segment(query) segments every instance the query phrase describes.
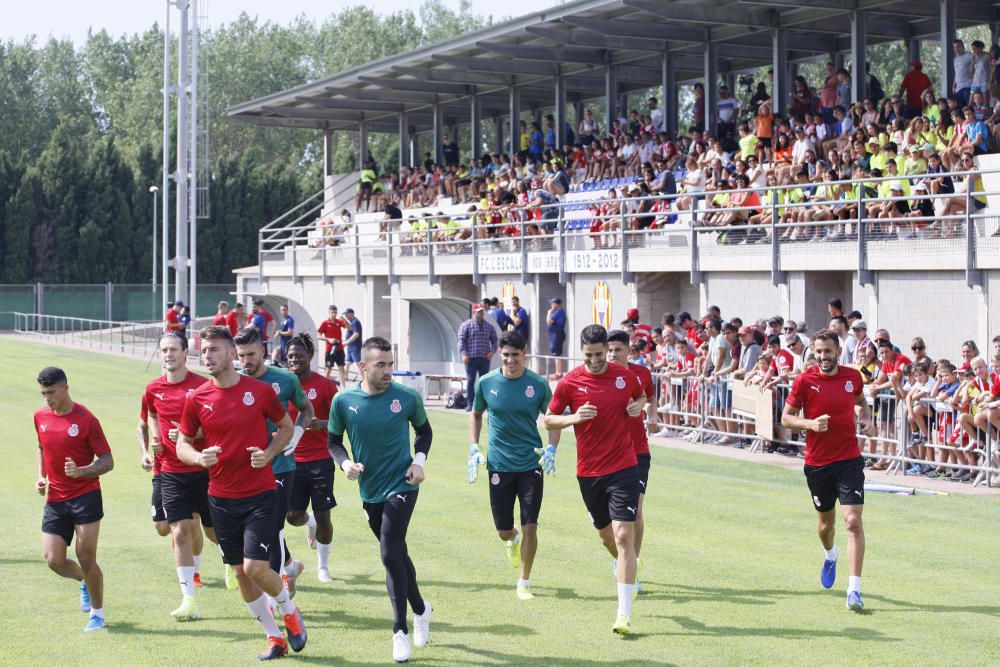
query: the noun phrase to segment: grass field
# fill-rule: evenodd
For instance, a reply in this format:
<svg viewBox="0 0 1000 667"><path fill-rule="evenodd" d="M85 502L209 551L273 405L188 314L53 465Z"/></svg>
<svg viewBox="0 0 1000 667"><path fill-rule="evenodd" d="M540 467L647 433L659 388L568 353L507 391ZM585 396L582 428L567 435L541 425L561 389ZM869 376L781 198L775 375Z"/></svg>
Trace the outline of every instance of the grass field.
<svg viewBox="0 0 1000 667"><path fill-rule="evenodd" d="M1000 664L1000 613L998 501L985 498L870 495L865 514L868 550L864 581L866 613L859 615L845 611L846 560L834 591L824 591L817 582L822 553L814 532L814 515L802 475L784 469L656 448L646 506L644 591L634 608L634 637L619 640L610 631L616 604L610 562L587 519L574 477L572 437L564 438L557 477L547 480L533 583L537 598L518 602L512 589L516 578L493 531L484 475L474 487L465 483L467 439L464 414L431 413L436 438L408 541L424 595L435 605L431 644L414 652L413 663L430 665L765 664ZM203 620L178 625L168 615L180 599L169 542L156 536L149 519L149 475L140 470L133 435L141 389L152 376L140 361L0 339L0 355L7 359L0 408L6 450L0 511L3 540L0 562L8 587L0 608L9 625L0 639L0 664L184 665L250 663L263 645L261 632L236 594L224 591L221 564L208 549L202 569L207 586L198 593ZM84 636L75 583L55 576L41 561L39 527L43 500L35 493L33 411L42 405L33 377L47 364L66 368L74 398L91 409L102 421L116 456L116 469L103 480L105 507L99 558L105 573L108 632ZM317 664L382 664L391 662L391 618L377 545L364 522L355 486L337 475L332 585L323 587L314 579L315 553L306 549L303 529L288 529L290 549L307 564L297 596L309 630L308 647L289 661Z"/></svg>

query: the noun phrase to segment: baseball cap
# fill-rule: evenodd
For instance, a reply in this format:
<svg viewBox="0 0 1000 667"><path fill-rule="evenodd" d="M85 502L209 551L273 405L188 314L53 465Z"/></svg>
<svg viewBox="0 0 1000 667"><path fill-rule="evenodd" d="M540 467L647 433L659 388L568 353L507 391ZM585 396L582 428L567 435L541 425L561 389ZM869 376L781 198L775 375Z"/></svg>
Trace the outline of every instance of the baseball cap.
<svg viewBox="0 0 1000 667"><path fill-rule="evenodd" d="M867 324L862 320L857 320L851 325L851 329L862 329L867 330Z"/></svg>
<svg viewBox="0 0 1000 667"><path fill-rule="evenodd" d="M177 306L184 307L185 305L183 301L179 300L178 300L174 302L174 305Z"/></svg>
<svg viewBox="0 0 1000 667"><path fill-rule="evenodd" d="M784 321L782 317L778 316L774 316L769 319L768 319L767 323L768 325L775 324L783 324Z"/></svg>
<svg viewBox="0 0 1000 667"><path fill-rule="evenodd" d="M752 334L754 330L752 327L748 326L744 326L739 329L738 334L743 335Z"/></svg>
<svg viewBox="0 0 1000 667"><path fill-rule="evenodd" d="M867 143L869 145L873 144L880 145L881 145L878 139L879 138L872 136L874 137L870 137Z"/></svg>
<svg viewBox="0 0 1000 667"><path fill-rule="evenodd" d="M631 308L627 310L626 317L629 319L639 319L639 310L636 308Z"/></svg>
<svg viewBox="0 0 1000 667"><path fill-rule="evenodd" d="M902 184L898 182L895 182L891 184L890 189L892 191L897 191L902 192L903 190Z"/></svg>
<svg viewBox="0 0 1000 667"><path fill-rule="evenodd" d="M918 182L913 188L914 193L915 192L919 192L917 191L926 192L927 191L927 187L925 183L921 182Z"/></svg>
<svg viewBox="0 0 1000 667"><path fill-rule="evenodd" d="M344 312L344 314L354 314L354 312L355 312L353 308L348 308L342 312Z"/></svg>
<svg viewBox="0 0 1000 667"><path fill-rule="evenodd" d="M562 299L559 297L553 297L549 299L549 303L554 304L562 304Z"/></svg>
<svg viewBox="0 0 1000 667"><path fill-rule="evenodd" d="M472 312L478 312L483 310L483 306L482 305L477 303L472 306Z"/></svg>

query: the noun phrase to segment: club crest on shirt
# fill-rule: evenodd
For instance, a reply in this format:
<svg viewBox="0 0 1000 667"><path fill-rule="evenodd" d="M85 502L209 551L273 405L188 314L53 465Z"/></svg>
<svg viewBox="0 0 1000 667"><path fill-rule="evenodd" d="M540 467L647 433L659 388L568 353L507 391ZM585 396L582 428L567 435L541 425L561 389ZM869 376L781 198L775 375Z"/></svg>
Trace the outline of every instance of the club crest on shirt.
<svg viewBox="0 0 1000 667"><path fill-rule="evenodd" d="M311 400L315 400L317 397L317 392L315 388L310 388L307 394L307 397Z"/></svg>
<svg viewBox="0 0 1000 667"><path fill-rule="evenodd" d="M246 391L242 400L243 404L247 406L251 406L255 403L255 399L251 391Z"/></svg>
<svg viewBox="0 0 1000 667"><path fill-rule="evenodd" d="M281 390L279 383L275 382L271 382L271 386L274 391L276 395L280 394L280 388Z"/></svg>
<svg viewBox="0 0 1000 667"><path fill-rule="evenodd" d="M846 392L849 393L853 393L854 391L854 386L853 381L849 380L847 382L846 380L844 387Z"/></svg>
<svg viewBox="0 0 1000 667"><path fill-rule="evenodd" d="M500 481L499 475L497 473L493 473L490 480L491 485L495 485L493 486L499 485Z"/></svg>
<svg viewBox="0 0 1000 667"><path fill-rule="evenodd" d="M77 424L73 423L68 430L68 436L75 437L79 435L79 428Z"/></svg>
<svg viewBox="0 0 1000 667"><path fill-rule="evenodd" d="M622 376L617 376L615 382L616 388L620 390L625 388L626 385L625 380Z"/></svg>
<svg viewBox="0 0 1000 667"><path fill-rule="evenodd" d="M525 396L529 398L532 398L535 394L534 386L530 385L526 387L525 392Z"/></svg>
<svg viewBox="0 0 1000 667"><path fill-rule="evenodd" d="M398 399L394 399L391 404L390 407L391 412L396 413L400 413L402 409L401 403Z"/></svg>

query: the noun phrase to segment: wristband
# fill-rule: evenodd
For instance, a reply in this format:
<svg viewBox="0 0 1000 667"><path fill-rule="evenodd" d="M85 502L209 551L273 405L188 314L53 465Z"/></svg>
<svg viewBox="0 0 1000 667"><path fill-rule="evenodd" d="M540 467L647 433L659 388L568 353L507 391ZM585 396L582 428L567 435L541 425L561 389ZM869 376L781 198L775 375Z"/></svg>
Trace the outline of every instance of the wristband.
<svg viewBox="0 0 1000 667"><path fill-rule="evenodd" d="M353 463L349 458L343 461L340 466L343 472L347 472L346 466L347 466Z"/></svg>
<svg viewBox="0 0 1000 667"><path fill-rule="evenodd" d="M419 452L414 455L413 459L412 464L419 466L423 468L426 460L426 454L422 452Z"/></svg>

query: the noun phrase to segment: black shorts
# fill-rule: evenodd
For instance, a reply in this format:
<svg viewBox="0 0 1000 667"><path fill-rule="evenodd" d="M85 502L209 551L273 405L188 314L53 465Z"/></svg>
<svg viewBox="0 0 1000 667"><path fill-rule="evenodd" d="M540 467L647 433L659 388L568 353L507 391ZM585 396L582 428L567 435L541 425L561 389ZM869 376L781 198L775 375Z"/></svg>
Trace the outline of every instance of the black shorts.
<svg viewBox="0 0 1000 667"><path fill-rule="evenodd" d="M417 500L418 491L410 491L402 493L393 493L384 503L361 503L368 520L369 526L375 536L381 540L384 520L388 517L391 529L402 533L399 537L405 539L405 534Z"/></svg>
<svg viewBox="0 0 1000 667"><path fill-rule="evenodd" d="M286 472L274 474L276 483L276 516L278 517L275 530L279 530L284 526L284 522L290 503L294 489L296 473L294 469Z"/></svg>
<svg viewBox="0 0 1000 667"><path fill-rule="evenodd" d="M651 453L645 453L643 454L637 454L639 481L639 490L640 494L645 494L648 480L651 463Z"/></svg>
<svg viewBox="0 0 1000 667"><path fill-rule="evenodd" d="M209 478L209 474L206 470L183 473L177 473L161 472L162 507L167 521L171 523L192 519L194 513L199 513L203 527L212 527L212 523L207 494Z"/></svg>
<svg viewBox="0 0 1000 667"><path fill-rule="evenodd" d="M209 496L209 504L212 518L224 562L230 565L241 565L245 559L264 561L268 561L272 550L281 552L277 540L275 505L276 505L276 491L271 490L245 498L232 499Z"/></svg>
<svg viewBox="0 0 1000 667"><path fill-rule="evenodd" d="M47 502L44 507L42 525L42 532L62 537L68 546L71 545L75 526L88 524L100 521L103 517L103 502L100 488L74 498L63 501Z"/></svg>
<svg viewBox="0 0 1000 667"><path fill-rule="evenodd" d="M565 341L565 337L555 338L550 337L549 344L550 354L554 356L562 356Z"/></svg>
<svg viewBox="0 0 1000 667"><path fill-rule="evenodd" d="M610 474L594 477L577 477L583 499L595 528L602 529L614 521L633 522L636 518L640 491L638 466L632 466Z"/></svg>
<svg viewBox="0 0 1000 667"><path fill-rule="evenodd" d="M332 458L326 458L321 460L302 463L296 463L293 485L288 509L292 511L303 512L311 505L313 511L325 511L336 507L336 502L333 490L335 464Z"/></svg>
<svg viewBox="0 0 1000 667"><path fill-rule="evenodd" d="M159 474L153 476L152 481L151 514L153 522L156 523L166 521L166 516L163 507L161 488L161 482Z"/></svg>
<svg viewBox="0 0 1000 667"><path fill-rule="evenodd" d="M514 528L514 504L516 498L520 507L520 525L537 524L543 496L543 474L540 468L521 472L489 472L490 503L495 527L497 531L508 531Z"/></svg>
<svg viewBox="0 0 1000 667"><path fill-rule="evenodd" d="M335 366L345 366L345 357L343 348L338 346L337 348L326 352L325 359L325 367L329 369Z"/></svg>
<svg viewBox="0 0 1000 667"><path fill-rule="evenodd" d="M864 461L862 456L832 463L824 466L804 466L804 471L815 508L819 513L833 510L838 499L842 505L864 505Z"/></svg>

